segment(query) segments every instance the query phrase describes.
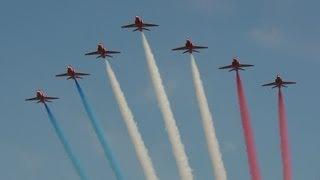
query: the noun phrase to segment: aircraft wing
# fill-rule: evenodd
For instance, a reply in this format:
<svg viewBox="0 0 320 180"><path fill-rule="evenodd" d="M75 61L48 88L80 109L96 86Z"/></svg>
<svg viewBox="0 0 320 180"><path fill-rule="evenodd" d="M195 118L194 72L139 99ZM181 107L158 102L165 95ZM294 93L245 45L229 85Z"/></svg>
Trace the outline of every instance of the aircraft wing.
<svg viewBox="0 0 320 180"><path fill-rule="evenodd" d="M283 84L296 84L296 82L283 82Z"/></svg>
<svg viewBox="0 0 320 180"><path fill-rule="evenodd" d="M87 53L84 55L95 55L100 54L96 51L94 52Z"/></svg>
<svg viewBox="0 0 320 180"><path fill-rule="evenodd" d="M85 76L86 75L91 75L87 73L75 73L75 75Z"/></svg>
<svg viewBox="0 0 320 180"><path fill-rule="evenodd" d="M118 51L107 51L107 53L112 54L121 53Z"/></svg>
<svg viewBox="0 0 320 180"><path fill-rule="evenodd" d="M229 66L225 66L218 68L221 69L226 69L233 68L233 66L231 65L227 65Z"/></svg>
<svg viewBox="0 0 320 180"><path fill-rule="evenodd" d="M251 67L255 65L245 64L240 64L240 67Z"/></svg>
<svg viewBox="0 0 320 180"><path fill-rule="evenodd" d="M273 86L278 85L274 82L272 83L270 83L262 85L263 86Z"/></svg>
<svg viewBox="0 0 320 180"><path fill-rule="evenodd" d="M184 46L182 47L180 47L172 49L173 51L180 50L187 50L188 48Z"/></svg>
<svg viewBox="0 0 320 180"><path fill-rule="evenodd" d="M60 98L54 97L45 97L45 99L58 99Z"/></svg>
<svg viewBox="0 0 320 180"><path fill-rule="evenodd" d="M64 74L59 74L55 76L57 77L68 76L68 74L66 73L62 73Z"/></svg>
<svg viewBox="0 0 320 180"><path fill-rule="evenodd" d="M193 49L207 49L209 47L203 46L193 46Z"/></svg>
<svg viewBox="0 0 320 180"><path fill-rule="evenodd" d="M155 27L160 25L146 23L143 23L143 26L146 27Z"/></svg>
<svg viewBox="0 0 320 180"><path fill-rule="evenodd" d="M123 26L120 28L130 28L137 27L136 24L131 24Z"/></svg>
<svg viewBox="0 0 320 180"><path fill-rule="evenodd" d="M32 98L26 99L26 101L30 101L39 100L37 99L39 98L36 97Z"/></svg>

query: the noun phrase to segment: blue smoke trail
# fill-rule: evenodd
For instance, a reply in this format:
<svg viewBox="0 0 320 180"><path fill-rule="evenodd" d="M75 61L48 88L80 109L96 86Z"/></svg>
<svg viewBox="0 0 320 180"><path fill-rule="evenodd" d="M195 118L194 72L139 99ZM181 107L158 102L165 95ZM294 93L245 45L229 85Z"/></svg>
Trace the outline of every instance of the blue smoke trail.
<svg viewBox="0 0 320 180"><path fill-rule="evenodd" d="M104 131L101 127L94 115L89 104L88 103L85 95L77 80L75 80L76 86L77 89L80 96L86 112L90 120L96 134L101 145L102 145L105 155L111 166L118 180L123 180L124 178L117 161L110 148L104 136Z"/></svg>
<svg viewBox="0 0 320 180"><path fill-rule="evenodd" d="M44 103L49 119L54 128L54 129L60 140L69 158L72 162L75 169L82 180L86 180L88 179L83 170L78 160L75 156L71 150L71 149L67 140L62 130L58 124L50 109L49 108L46 103Z"/></svg>

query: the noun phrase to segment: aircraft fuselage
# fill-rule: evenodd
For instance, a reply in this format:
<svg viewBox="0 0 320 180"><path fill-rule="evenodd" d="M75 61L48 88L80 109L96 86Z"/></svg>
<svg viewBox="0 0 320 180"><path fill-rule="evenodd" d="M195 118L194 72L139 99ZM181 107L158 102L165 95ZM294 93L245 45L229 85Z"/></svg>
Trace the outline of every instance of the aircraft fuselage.
<svg viewBox="0 0 320 180"><path fill-rule="evenodd" d="M40 102L44 103L45 101L45 97L43 93L44 92L38 91L37 90L36 96Z"/></svg>
<svg viewBox="0 0 320 180"><path fill-rule="evenodd" d="M239 68L240 66L240 64L238 60L234 59L233 58L232 66L235 68Z"/></svg>
<svg viewBox="0 0 320 180"><path fill-rule="evenodd" d="M68 76L73 77L75 76L75 71L72 67L68 66L67 68L67 72Z"/></svg>
<svg viewBox="0 0 320 180"><path fill-rule="evenodd" d="M143 22L141 18L137 16L135 18L135 24L140 32L141 31L144 30L142 29L143 27Z"/></svg>
<svg viewBox="0 0 320 180"><path fill-rule="evenodd" d="M191 41L189 40L187 40L185 44L185 47L190 51L188 52L192 53L193 47L194 47Z"/></svg>

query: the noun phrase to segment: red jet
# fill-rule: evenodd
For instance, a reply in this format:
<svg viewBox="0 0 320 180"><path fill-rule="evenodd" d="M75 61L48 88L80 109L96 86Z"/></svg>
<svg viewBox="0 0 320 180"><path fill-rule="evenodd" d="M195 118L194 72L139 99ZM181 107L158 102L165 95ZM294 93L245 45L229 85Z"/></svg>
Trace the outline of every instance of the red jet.
<svg viewBox="0 0 320 180"><path fill-rule="evenodd" d="M80 73L75 71L72 66L68 65L70 66L67 66L67 73L59 74L55 76L58 77L65 77L63 76L69 77L66 79L70 80L68 79L72 79L76 80L78 77L78 79L82 79L81 75L82 76L86 76L91 74L84 73Z"/></svg>
<svg viewBox="0 0 320 180"><path fill-rule="evenodd" d="M132 24L127 25L120 27L123 28L136 28L133 31L133 32L138 31L142 32L144 30L150 31L151 30L145 27L156 27L160 25L154 24L144 23L143 21L140 17L136 16L135 18L135 22Z"/></svg>
<svg viewBox="0 0 320 180"><path fill-rule="evenodd" d="M245 70L244 67L251 67L255 65L245 64L240 64L239 60L238 59L234 57L231 65L226 66L218 68L221 69L230 69L229 72L233 71L244 70Z"/></svg>
<svg viewBox="0 0 320 180"><path fill-rule="evenodd" d="M195 49L206 49L209 47L201 46L197 46L192 43L191 40L187 39L185 45L185 46L172 49L173 51L182 50L186 50L182 53L187 53L187 52L191 54L193 52L198 52L198 53L200 52Z"/></svg>
<svg viewBox="0 0 320 180"><path fill-rule="evenodd" d="M279 75L278 74L274 82L272 83L270 83L262 85L263 86L274 86L271 88L276 88L277 86L280 90L281 87L288 87L285 85L296 84L296 82L283 81Z"/></svg>
<svg viewBox="0 0 320 180"><path fill-rule="evenodd" d="M97 46L97 50L93 52L87 53L84 55L100 55L95 58L101 58L112 57L112 56L108 54L116 54L121 52L115 51L110 51L105 48L102 43L99 43Z"/></svg>
<svg viewBox="0 0 320 180"><path fill-rule="evenodd" d="M38 103L42 102L40 103L53 102L49 100L58 99L60 99L56 97L52 97L46 96L44 92L40 90L37 90L36 93L36 97L32 98L26 99L26 101L37 101L37 103Z"/></svg>

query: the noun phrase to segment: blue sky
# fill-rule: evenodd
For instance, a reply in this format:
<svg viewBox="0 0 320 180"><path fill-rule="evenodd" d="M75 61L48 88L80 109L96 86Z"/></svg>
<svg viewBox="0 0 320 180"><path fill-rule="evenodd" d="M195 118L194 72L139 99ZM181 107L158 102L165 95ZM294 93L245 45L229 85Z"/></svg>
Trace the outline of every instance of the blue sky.
<svg viewBox="0 0 320 180"><path fill-rule="evenodd" d="M106 163L101 149L85 114L73 82L55 78L55 74L63 72L68 64L81 71L93 74L80 82L97 116L103 125L110 143L122 166L126 176L130 179L143 179L143 174L138 162L107 78L103 61L83 56L85 52L95 49L98 42L102 42L110 49L123 51L111 63L134 114L157 171L161 179L172 180L178 179L178 173L164 126L161 114L158 108L146 64L140 34L122 30L120 26L131 22L136 14L143 17L145 21L161 25L147 34L163 79L196 179L213 179L212 172L192 82L189 56L171 52L171 48L181 45L188 36L195 42L210 47L196 56L215 123L229 179L249 179L246 157L235 88L234 74L216 69L221 65L230 64L232 56L239 56L243 63L255 63L256 67L242 73L253 126L261 171L264 179L281 179L281 161L280 157L276 101L276 92L259 86L263 83L272 81L277 73L281 74L285 80L297 80L298 84L285 90L293 164L294 179L315 179L320 177L318 168L320 143L317 139L319 135L318 106L320 87L316 73L320 64L318 55L320 26L318 22L319 12L319 2L312 0L303 1L293 0L248 1L222 0L197 0L155 1L139 0L135 1L33 0L27 1L3 0L0 9L0 79L1 85L0 118L1 122L0 131L0 179L13 180L35 180L78 179L49 122L44 108L40 105L24 102L25 98L33 96L36 89L41 88L49 94L62 98L49 105L57 118L89 176L96 180L114 178L111 169Z"/></svg>

